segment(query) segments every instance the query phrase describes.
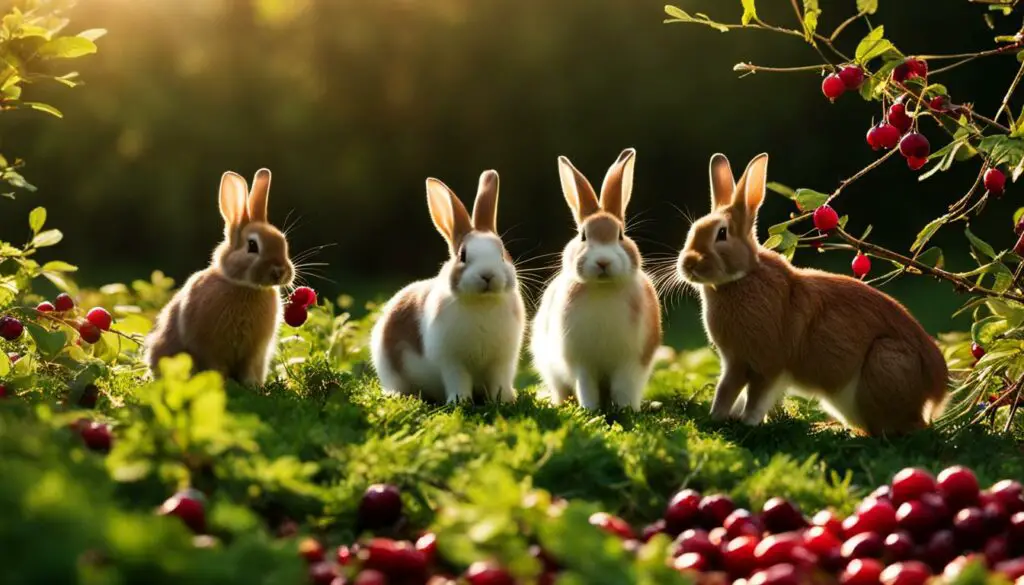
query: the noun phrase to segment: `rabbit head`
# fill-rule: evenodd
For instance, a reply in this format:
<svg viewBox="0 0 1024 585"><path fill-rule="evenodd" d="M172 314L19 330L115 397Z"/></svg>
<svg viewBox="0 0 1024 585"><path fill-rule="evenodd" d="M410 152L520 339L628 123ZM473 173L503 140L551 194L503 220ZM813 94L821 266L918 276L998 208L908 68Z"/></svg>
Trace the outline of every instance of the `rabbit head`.
<svg viewBox="0 0 1024 585"><path fill-rule="evenodd" d="M579 228L578 234L565 248L563 254L563 270L582 282L619 282L631 280L640 268L642 263L639 251L634 241L625 235L625 213L632 191L635 150L630 148L623 151L605 175L599 199L587 178L564 156L558 158L559 174L563 193Z"/></svg>
<svg viewBox="0 0 1024 585"><path fill-rule="evenodd" d="M511 258L496 231L499 179L497 171L489 170L481 174L471 217L460 199L440 180L433 178L427 179L426 186L429 211L434 224L449 245L450 258L442 268L442 275L446 275L451 291L458 295L493 295L509 292L517 286L515 269Z"/></svg>
<svg viewBox="0 0 1024 585"><path fill-rule="evenodd" d="M294 277L294 268L289 258L288 244L285 235L267 221L269 191L271 179L270 171L264 168L256 172L251 192L244 178L233 172L225 172L221 179L219 197L221 214L225 222L225 238L214 253L214 267L222 274L235 283L257 288L261 288L290 285Z"/></svg>
<svg viewBox="0 0 1024 585"><path fill-rule="evenodd" d="M756 237L757 213L765 197L768 155L763 153L751 160L739 181L735 183L728 159L722 154L713 155L710 162L710 178L712 194L712 212L694 222L687 236L684 248L679 257L677 271L683 280L693 284L717 286L741 279L758 264L758 243Z"/></svg>

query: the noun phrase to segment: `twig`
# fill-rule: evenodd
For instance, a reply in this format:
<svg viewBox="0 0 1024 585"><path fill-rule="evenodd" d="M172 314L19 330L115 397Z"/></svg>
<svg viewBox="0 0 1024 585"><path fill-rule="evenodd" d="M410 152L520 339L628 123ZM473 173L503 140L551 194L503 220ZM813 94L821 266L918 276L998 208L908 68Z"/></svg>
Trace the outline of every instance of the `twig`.
<svg viewBox="0 0 1024 585"><path fill-rule="evenodd" d="M859 12L859 13L847 19L840 24L829 37L830 41L834 42L838 36L848 26L866 14L865 12Z"/></svg>
<svg viewBox="0 0 1024 585"><path fill-rule="evenodd" d="M1019 50L1021 49L1021 44L1019 42L1006 45L993 49L977 52L955 54L939 55L914 55L919 59L932 61L939 60L949 60L969 58L981 58L1003 54Z"/></svg>
<svg viewBox="0 0 1024 585"><path fill-rule="evenodd" d="M756 73L762 71L779 73L796 72L817 71L822 72L830 68L829 66L821 64L817 65L789 67L771 67L755 65L751 63L739 63L733 66L734 71L752 72Z"/></svg>
<svg viewBox="0 0 1024 585"><path fill-rule="evenodd" d="M893 148L884 155L880 157L870 164L862 169L852 176L842 181L829 197L828 202L836 198L845 187L851 183L861 178L871 171L880 166L887 160L900 150L897 148Z"/></svg>
<svg viewBox="0 0 1024 585"><path fill-rule="evenodd" d="M1020 405L1021 397L1024 392L1024 375L1017 384L1016 393L1013 403L1009 410L1006 423L1003 430L1004 434L1010 432L1016 413Z"/></svg>
<svg viewBox="0 0 1024 585"><path fill-rule="evenodd" d="M1022 63L1015 77L1003 99L999 108L993 118L994 120L998 120L1001 113L1005 110L1010 125L1013 126L1015 122L1013 115L1009 108L1009 101L1016 90L1024 75L1024 63Z"/></svg>

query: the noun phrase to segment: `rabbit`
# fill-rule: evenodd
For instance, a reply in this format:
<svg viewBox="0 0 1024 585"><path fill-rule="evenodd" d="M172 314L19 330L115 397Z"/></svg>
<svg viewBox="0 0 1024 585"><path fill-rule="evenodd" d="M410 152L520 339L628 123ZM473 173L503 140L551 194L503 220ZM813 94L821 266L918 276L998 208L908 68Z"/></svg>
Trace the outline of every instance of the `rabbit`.
<svg viewBox="0 0 1024 585"><path fill-rule="evenodd" d="M224 240L214 251L211 266L192 275L158 315L154 328L145 341L145 360L156 377L160 359L185 352L193 358L193 371L214 370L231 379L249 385L260 385L266 380L269 364L276 346L276 335L283 315L279 287L290 286L295 275L285 235L267 221L267 210L271 173L265 167L255 174L251 193L244 178L233 172L225 172L221 178L219 194L220 211L225 223Z"/></svg>
<svg viewBox="0 0 1024 585"><path fill-rule="evenodd" d="M605 176L599 200L588 180L563 156L558 159L561 187L579 229L577 234L563 250L561 269L545 290L533 326L531 350L534 365L547 389L544 397L558 405L574 393L581 407L594 411L607 404L638 410L652 369L653 357L662 340L662 329L659 299L651 280L643 270L642 259L635 242L625 235L625 212L632 192L635 151L631 148L623 151Z"/></svg>
<svg viewBox="0 0 1024 585"><path fill-rule="evenodd" d="M737 184L725 155L715 153L710 162L712 211L692 224L677 263L677 275L700 292L705 330L718 351L723 366L710 411L713 420L736 418L749 425L759 425L787 390L820 398L825 409L842 423L873 436L904 433L923 427L940 413L947 397L948 368L936 343L902 305L891 297L852 277L792 266L783 256L759 245L756 235L757 213L765 197L768 154L753 157Z"/></svg>
<svg viewBox="0 0 1024 585"><path fill-rule="evenodd" d="M385 304L371 332L372 363L386 395L420 394L429 400L448 404L473 401L474 395L491 401L512 402L518 397L514 382L525 329L524 304L513 261L496 231L499 178L497 171L489 170L481 173L472 218L458 197L440 180L431 177L426 180L427 202L433 223L448 244L450 256L436 277L408 284Z"/></svg>

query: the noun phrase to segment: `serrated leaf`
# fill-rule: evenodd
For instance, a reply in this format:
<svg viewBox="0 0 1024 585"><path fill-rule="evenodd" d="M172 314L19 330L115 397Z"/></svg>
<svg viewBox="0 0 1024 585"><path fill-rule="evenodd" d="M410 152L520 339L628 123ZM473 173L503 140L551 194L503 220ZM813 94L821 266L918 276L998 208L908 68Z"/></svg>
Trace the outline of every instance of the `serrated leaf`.
<svg viewBox="0 0 1024 585"><path fill-rule="evenodd" d="M94 42L87 38L80 36L73 37L59 37L51 40L42 45L38 51L39 56L45 58L76 58L90 54L95 53L97 48Z"/></svg>
<svg viewBox="0 0 1024 585"><path fill-rule="evenodd" d="M757 15L755 3L755 0L741 0L744 11L741 20L742 25L746 25L757 19Z"/></svg>
<svg viewBox="0 0 1024 585"><path fill-rule="evenodd" d="M41 355L47 359L51 359L57 356L67 343L67 338L63 332L59 331L48 331L36 323L26 322L25 326L36 345Z"/></svg>
<svg viewBox="0 0 1024 585"><path fill-rule="evenodd" d="M857 5L858 11L864 13L869 14L873 14L877 11L878 7L878 0L857 0Z"/></svg>
<svg viewBox="0 0 1024 585"><path fill-rule="evenodd" d="M821 13L818 0L803 0L804 13L803 20L803 25L805 38L809 43L814 44L814 37L818 24L819 17Z"/></svg>
<svg viewBox="0 0 1024 585"><path fill-rule="evenodd" d="M47 210L43 207L36 207L29 213L29 222L30 228L33 234L38 234L45 223L47 216Z"/></svg>
<svg viewBox="0 0 1024 585"><path fill-rule="evenodd" d="M948 220L948 216L942 216L930 222L920 231L910 249L912 253L915 252L923 247Z"/></svg>
<svg viewBox="0 0 1024 585"><path fill-rule="evenodd" d="M723 24L714 21L703 15L699 14L695 17L682 10L677 7L670 5L665 5L665 12L673 18L662 21L665 23L695 23L702 24L723 32L729 32L729 27Z"/></svg>
<svg viewBox="0 0 1024 585"><path fill-rule="evenodd" d="M58 118L63 118L62 112L53 106L44 103L34 102L22 102L22 104L32 109L52 115Z"/></svg>
<svg viewBox="0 0 1024 585"><path fill-rule="evenodd" d="M828 200L829 195L805 188L796 189L795 196L795 200L800 208L805 212L814 211Z"/></svg>
<svg viewBox="0 0 1024 585"><path fill-rule="evenodd" d="M42 272L74 272L78 270L78 267L63 261L49 261L42 266Z"/></svg>
<svg viewBox="0 0 1024 585"><path fill-rule="evenodd" d="M1006 332L1009 328L1009 324L1005 318L994 315L983 318L972 325L971 334L973 342L983 347L988 347L996 337Z"/></svg>
<svg viewBox="0 0 1024 585"><path fill-rule="evenodd" d="M974 248L988 259L995 259L996 253L992 246L979 238L970 231L969 227L965 228L965 233L968 239Z"/></svg>
<svg viewBox="0 0 1024 585"><path fill-rule="evenodd" d="M50 229L37 234L32 241L32 245L37 248L47 247L55 245L61 241L63 237L62 231L55 229Z"/></svg>
<svg viewBox="0 0 1024 585"><path fill-rule="evenodd" d="M891 42L884 38L884 26L878 26L869 32L859 43L855 50L855 59L858 63L865 64L873 59L883 55L894 47Z"/></svg>
<svg viewBox="0 0 1024 585"><path fill-rule="evenodd" d="M102 28L95 28L93 29L89 29L78 33L77 37L83 38L93 42L106 35L108 31Z"/></svg>

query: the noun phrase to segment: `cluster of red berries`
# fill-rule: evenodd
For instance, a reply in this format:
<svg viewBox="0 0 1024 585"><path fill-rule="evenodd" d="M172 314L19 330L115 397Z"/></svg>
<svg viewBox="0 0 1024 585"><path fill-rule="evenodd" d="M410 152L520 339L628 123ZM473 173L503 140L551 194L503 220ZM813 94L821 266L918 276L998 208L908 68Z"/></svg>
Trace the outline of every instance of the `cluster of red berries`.
<svg viewBox="0 0 1024 585"><path fill-rule="evenodd" d="M839 217L837 212L830 206L826 204L816 208L812 216L815 227L821 234L826 236L833 231L839 226ZM870 272L871 266L871 262L870 258L862 253L858 253L852 261L851 268L854 274L858 278L863 278Z"/></svg>
<svg viewBox="0 0 1024 585"><path fill-rule="evenodd" d="M317 300L317 296L313 288L302 286L295 289L289 297L289 301L284 310L284 320L289 326L298 327L305 323L308 317L308 307L316 304Z"/></svg>
<svg viewBox="0 0 1024 585"><path fill-rule="evenodd" d="M847 91L858 91L863 84L865 77L864 69L856 65L846 65L836 72L825 77L822 83L822 91L829 100L834 102L838 98Z"/></svg>
<svg viewBox="0 0 1024 585"><path fill-rule="evenodd" d="M781 498L771 498L757 515L737 507L724 495L703 496L694 490L682 490L671 499L663 518L643 529L640 538L646 540L661 532L674 536L671 564L678 570L693 573L698 583L709 585L796 585L807 583L838 583L842 585L922 585L934 575L955 576L969 560L982 562L990 569L1024 585L1024 490L1018 481L1003 480L982 492L973 471L956 465L941 472L937 478L923 469L907 468L895 475L890 485L884 485L860 502L854 514L844 519L826 509L807 519L795 505ZM627 522L609 514L595 514L591 522L624 539L638 539Z"/></svg>
<svg viewBox="0 0 1024 585"><path fill-rule="evenodd" d="M77 321L76 328L80 335L82 340L90 344L94 344L100 340L102 331L109 331L113 321L111 314L105 309L101 307L94 307L87 312L84 319ZM60 313L63 317L74 312L76 306L74 301L67 293L62 293L55 298L54 302L44 301L36 305L36 312L45 314ZM17 340L22 335L24 328L23 323L17 318L10 316L0 317L0 337L9 341Z"/></svg>

